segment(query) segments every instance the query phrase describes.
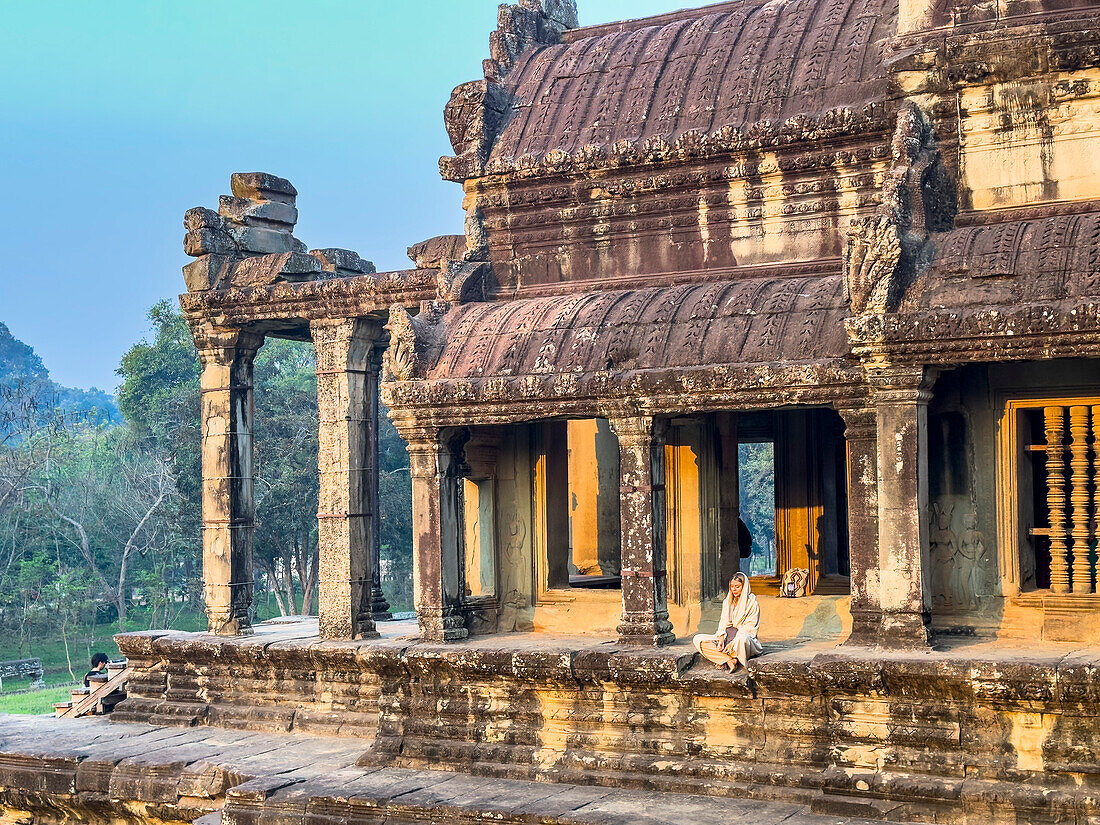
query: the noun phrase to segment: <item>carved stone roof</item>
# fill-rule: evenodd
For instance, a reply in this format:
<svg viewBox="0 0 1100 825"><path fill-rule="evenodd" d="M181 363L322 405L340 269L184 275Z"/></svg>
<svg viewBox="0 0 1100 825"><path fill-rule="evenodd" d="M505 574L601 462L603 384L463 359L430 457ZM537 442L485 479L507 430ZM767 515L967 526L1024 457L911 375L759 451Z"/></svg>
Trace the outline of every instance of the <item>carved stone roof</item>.
<svg viewBox="0 0 1100 825"><path fill-rule="evenodd" d="M749 363L804 362L844 358L849 352L843 321L847 314L841 276L734 281L538 298L497 303L471 303L453 308L441 318L443 347L423 378L474 379L487 377L662 370Z"/></svg>
<svg viewBox="0 0 1100 825"><path fill-rule="evenodd" d="M928 277L909 290L901 307L903 313L938 307L986 306L1035 304L1077 298L1094 298L1100 294L1100 211L1066 211L1049 214L993 223L962 226L936 236L936 252ZM1078 209L1098 205L1077 204Z"/></svg>
<svg viewBox="0 0 1100 825"><path fill-rule="evenodd" d="M1100 335L1100 204L1095 202L1065 203L959 216L962 226L934 235L936 251L929 267L907 290L896 314L854 316L849 322L854 354L874 352L894 363L956 364L974 361L1029 360L1076 357L1095 351Z"/></svg>
<svg viewBox="0 0 1100 825"><path fill-rule="evenodd" d="M686 134L710 135L731 129L744 131L765 121L775 127L792 118L817 119L837 111L857 112L886 97L886 77L882 62L882 45L896 27L897 0L742 0L632 24L623 30L592 29L569 32L567 44L525 50L505 80L513 98L507 121L492 150L490 168L526 156L541 157L552 151L571 153L594 147L609 149L622 140L641 145L650 139L674 142Z"/></svg>

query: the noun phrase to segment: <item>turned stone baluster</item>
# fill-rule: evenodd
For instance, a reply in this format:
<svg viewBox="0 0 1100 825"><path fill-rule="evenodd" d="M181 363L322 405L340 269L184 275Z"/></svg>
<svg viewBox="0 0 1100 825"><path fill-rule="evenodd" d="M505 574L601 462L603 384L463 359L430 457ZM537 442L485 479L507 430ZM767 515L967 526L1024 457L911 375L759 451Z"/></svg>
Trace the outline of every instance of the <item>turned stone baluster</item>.
<svg viewBox="0 0 1100 825"><path fill-rule="evenodd" d="M1100 519L1100 447L1098 443L1097 425L1100 420L1100 405L1091 407L1090 429L1091 465L1091 477L1092 481L1091 498L1089 512L1089 540L1091 545L1097 536ZM1092 587L1091 592L1095 592L1097 584L1094 572L1090 570L1089 582Z"/></svg>
<svg viewBox="0 0 1100 825"><path fill-rule="evenodd" d="M1065 467L1063 442L1064 424L1064 408L1055 406L1044 408L1045 432L1047 448L1047 499L1050 529L1051 571L1051 591L1055 593L1070 593L1070 575L1067 560L1067 545L1065 499Z"/></svg>
<svg viewBox="0 0 1100 825"><path fill-rule="evenodd" d="M1071 406L1070 413L1072 488L1071 492L1073 553L1072 568L1072 589L1074 593L1091 593L1093 588L1089 558L1090 516L1089 510L1088 469L1089 462L1088 455L1089 408L1085 406Z"/></svg>

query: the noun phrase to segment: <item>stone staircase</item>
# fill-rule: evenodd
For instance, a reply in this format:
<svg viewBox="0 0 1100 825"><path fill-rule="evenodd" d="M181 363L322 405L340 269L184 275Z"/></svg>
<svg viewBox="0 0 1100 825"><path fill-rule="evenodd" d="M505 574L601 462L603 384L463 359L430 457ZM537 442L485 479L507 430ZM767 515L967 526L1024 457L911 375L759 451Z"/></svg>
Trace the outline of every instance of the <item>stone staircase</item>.
<svg viewBox="0 0 1100 825"><path fill-rule="evenodd" d="M871 825L872 820L813 812L805 805L750 799L737 799L474 776L444 771L357 767L363 744L355 739L221 730L212 728L166 729L147 725L114 723L99 718L69 719L0 716L0 822L54 822L56 811L66 810L69 820L95 825L124 822L151 825L185 822L207 825L337 825L411 825L415 823L500 823L507 825L728 825Z"/></svg>

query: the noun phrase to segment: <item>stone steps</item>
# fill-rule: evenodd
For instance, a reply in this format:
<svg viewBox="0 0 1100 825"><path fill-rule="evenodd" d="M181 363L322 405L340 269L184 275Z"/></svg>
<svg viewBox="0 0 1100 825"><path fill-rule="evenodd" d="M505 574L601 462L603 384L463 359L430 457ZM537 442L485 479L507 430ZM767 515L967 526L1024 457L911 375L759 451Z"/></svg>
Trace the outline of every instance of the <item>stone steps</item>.
<svg viewBox="0 0 1100 825"><path fill-rule="evenodd" d="M209 728L167 729L141 724L113 723L101 718L69 719L0 716L0 821L51 821L52 812L64 809L89 824L124 822L161 823L196 822L206 825L298 825L441 823L497 823L521 825L721 825L735 821L749 825L868 825L877 820L816 813L799 804L477 776L446 771L356 766L363 743L343 738L247 732ZM838 810L863 806L865 813L884 818L890 814L863 800L837 800Z"/></svg>
<svg viewBox="0 0 1100 825"><path fill-rule="evenodd" d="M268 825L275 822L307 822L311 825L336 825L340 823L476 823L493 822L505 825L615 825L728 825L732 820L749 825L867 825L878 820L812 813L804 806L745 799L716 799L703 796L505 779L489 779L461 774L384 768L339 785L327 778L271 790L262 779L229 791L221 825Z"/></svg>

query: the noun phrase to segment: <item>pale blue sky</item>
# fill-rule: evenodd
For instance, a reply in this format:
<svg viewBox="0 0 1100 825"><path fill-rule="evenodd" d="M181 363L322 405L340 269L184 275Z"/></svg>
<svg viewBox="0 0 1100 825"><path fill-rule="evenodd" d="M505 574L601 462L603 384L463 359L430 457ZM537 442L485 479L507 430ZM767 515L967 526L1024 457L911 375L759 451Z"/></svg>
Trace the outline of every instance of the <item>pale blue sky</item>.
<svg viewBox="0 0 1100 825"><path fill-rule="evenodd" d="M380 0L192 0L186 3L151 0L111 0L105 3L0 0L0 113L0 154L4 158L6 190L0 203L0 320L41 355L55 380L70 386L115 388L118 357L146 331L145 311L156 301L182 292L182 215L192 205L216 206L232 171L267 171L289 178L299 190L300 219L296 233L312 248L336 246L354 249L383 269L405 268L407 245L433 235L461 231L460 188L439 179L436 158L450 151L441 112L453 86L478 77L498 8L494 0L424 0L394 4ZM582 25L645 16L703 3L690 0L579 0Z"/></svg>

